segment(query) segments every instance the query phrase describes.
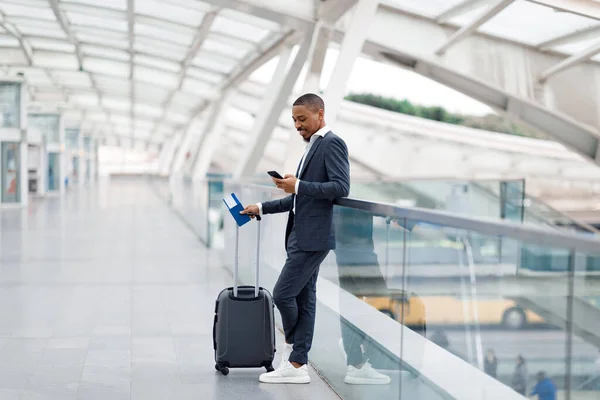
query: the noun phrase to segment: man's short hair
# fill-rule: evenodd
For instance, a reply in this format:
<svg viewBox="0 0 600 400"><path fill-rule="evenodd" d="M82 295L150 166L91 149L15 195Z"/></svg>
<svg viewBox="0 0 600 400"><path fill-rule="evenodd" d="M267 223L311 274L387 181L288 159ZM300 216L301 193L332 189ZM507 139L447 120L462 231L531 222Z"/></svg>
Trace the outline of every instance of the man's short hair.
<svg viewBox="0 0 600 400"><path fill-rule="evenodd" d="M305 106L315 112L318 112L319 108L325 110L324 100L319 96L310 92L299 97L293 104L293 106Z"/></svg>

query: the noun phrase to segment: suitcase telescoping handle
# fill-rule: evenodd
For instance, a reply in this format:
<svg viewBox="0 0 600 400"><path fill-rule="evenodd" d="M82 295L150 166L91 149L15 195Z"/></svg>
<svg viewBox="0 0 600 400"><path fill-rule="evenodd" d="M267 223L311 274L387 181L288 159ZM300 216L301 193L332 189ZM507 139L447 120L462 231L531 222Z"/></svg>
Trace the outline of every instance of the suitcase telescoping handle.
<svg viewBox="0 0 600 400"><path fill-rule="evenodd" d="M235 257L234 266L234 280L233 291L234 297L238 297L238 279L239 257L239 227L236 223ZM260 225L261 217L260 215L254 215L258 221L257 226L258 226L257 239L256 267L255 278L256 276L255 289L255 297L258 297L259 289L259 272L260 250L260 237L261 229Z"/></svg>

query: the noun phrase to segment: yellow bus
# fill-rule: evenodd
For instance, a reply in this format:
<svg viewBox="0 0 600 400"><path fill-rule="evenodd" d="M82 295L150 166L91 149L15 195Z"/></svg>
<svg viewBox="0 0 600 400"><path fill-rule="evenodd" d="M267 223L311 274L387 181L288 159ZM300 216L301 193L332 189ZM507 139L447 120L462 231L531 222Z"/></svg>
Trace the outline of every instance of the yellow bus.
<svg viewBox="0 0 600 400"><path fill-rule="evenodd" d="M475 323L474 308L476 307L479 325L502 325L507 328L514 329L521 329L528 325L540 324L545 323L542 317L530 310L522 308L515 301L499 298L483 298L476 301L465 300L452 296L428 296L420 297L413 293L409 296L399 295L390 297L372 296L360 296L363 300L383 313L400 322L404 319L404 324L408 326L422 326L426 323L434 325L462 325Z"/></svg>

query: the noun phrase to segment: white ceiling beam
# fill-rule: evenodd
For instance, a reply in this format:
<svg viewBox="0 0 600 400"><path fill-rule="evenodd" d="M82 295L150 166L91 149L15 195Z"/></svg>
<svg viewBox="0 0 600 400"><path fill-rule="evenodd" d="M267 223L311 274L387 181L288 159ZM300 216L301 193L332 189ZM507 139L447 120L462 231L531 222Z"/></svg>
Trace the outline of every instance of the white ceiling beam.
<svg viewBox="0 0 600 400"><path fill-rule="evenodd" d="M185 57L181 64L178 76L178 82L175 88L170 93L167 99L164 103L164 114L171 103L174 96L181 88L187 74L187 70L200 51L203 43L209 35L211 27L217 15L219 10L215 9L206 13L196 33Z"/></svg>
<svg viewBox="0 0 600 400"><path fill-rule="evenodd" d="M316 18L315 5L312 1L276 1L254 0L203 0L208 3L220 8L226 8L249 14L259 18L269 20L293 29L303 29L310 28L314 23Z"/></svg>
<svg viewBox="0 0 600 400"><path fill-rule="evenodd" d="M594 19L600 20L600 3L596 1L584 0L529 0L530 2L554 8L555 10L567 12Z"/></svg>
<svg viewBox="0 0 600 400"><path fill-rule="evenodd" d="M71 29L70 28L70 24L68 20L60 7L58 0L48 0L52 10L55 16L61 27L67 36L70 42L75 46L76 54L78 60L79 68L83 72L83 57L81 51L80 46Z"/></svg>
<svg viewBox="0 0 600 400"><path fill-rule="evenodd" d="M434 52L438 55L443 55L449 48L463 39L469 36L479 28L483 24L491 19L496 15L515 1L516 0L496 0L488 9L483 12L480 16L470 23L462 27L456 32L443 44Z"/></svg>
<svg viewBox="0 0 600 400"><path fill-rule="evenodd" d="M356 4L358 0L334 0L321 1L317 0L316 4L320 3L317 14L317 18L323 22L333 24L339 20L342 16Z"/></svg>
<svg viewBox="0 0 600 400"><path fill-rule="evenodd" d="M554 75L565 70L585 61L596 55L600 53L600 40L591 46L584 50L578 53L573 55L542 72L539 77L539 81L543 83L549 78Z"/></svg>
<svg viewBox="0 0 600 400"><path fill-rule="evenodd" d="M536 46L538 50L542 51L546 51L550 50L554 47L583 41L587 40L592 39L600 38L600 26L595 26L580 30L561 36L545 41L541 43Z"/></svg>
<svg viewBox="0 0 600 400"><path fill-rule="evenodd" d="M480 7L485 4L489 4L491 0L464 0L464 1L448 9L441 14L436 18L436 22L441 24L445 23L453 18L463 15L471 11Z"/></svg>
<svg viewBox="0 0 600 400"><path fill-rule="evenodd" d="M4 29L11 35L16 38L19 43L22 50L27 60L28 65L32 65L33 56L33 52L32 48L29 43L25 40L24 36L11 24L5 21L5 15L0 12L0 26Z"/></svg>

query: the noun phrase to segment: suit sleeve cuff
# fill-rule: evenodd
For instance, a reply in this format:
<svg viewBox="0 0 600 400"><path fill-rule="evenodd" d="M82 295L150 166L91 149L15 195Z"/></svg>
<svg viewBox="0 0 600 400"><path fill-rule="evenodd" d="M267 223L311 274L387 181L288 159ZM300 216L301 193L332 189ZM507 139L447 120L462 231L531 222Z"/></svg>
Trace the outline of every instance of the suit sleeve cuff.
<svg viewBox="0 0 600 400"><path fill-rule="evenodd" d="M256 204L259 210L259 215L262 215L263 214L262 209L262 202L261 204L260 202Z"/></svg>
<svg viewBox="0 0 600 400"><path fill-rule="evenodd" d="M300 180L298 179L295 184L295 193L297 196L299 192Z"/></svg>

